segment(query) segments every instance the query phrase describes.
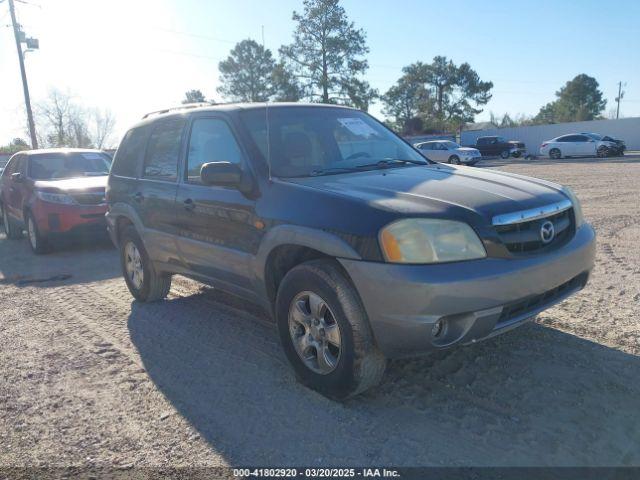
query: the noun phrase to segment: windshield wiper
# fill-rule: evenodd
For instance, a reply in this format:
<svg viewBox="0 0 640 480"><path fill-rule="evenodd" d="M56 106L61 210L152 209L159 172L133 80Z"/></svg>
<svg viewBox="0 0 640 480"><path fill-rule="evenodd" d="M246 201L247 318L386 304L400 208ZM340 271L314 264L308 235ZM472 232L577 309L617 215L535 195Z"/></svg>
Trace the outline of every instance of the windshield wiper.
<svg viewBox="0 0 640 480"><path fill-rule="evenodd" d="M317 169L313 170L308 174L311 176L318 176L336 173L344 173L356 171L359 167L332 167L321 169Z"/></svg>
<svg viewBox="0 0 640 480"><path fill-rule="evenodd" d="M395 165L406 165L407 163L426 166L430 164L419 160L401 159L395 159L387 158L374 163L365 164L348 167L330 167L322 169L316 169L309 172L308 176L318 176L358 171L363 169L372 168L389 168Z"/></svg>
<svg viewBox="0 0 640 480"><path fill-rule="evenodd" d="M411 164L420 165L428 165L428 163L421 161L417 160L403 159L392 159L384 159L374 163L365 164L359 165L355 168L361 169L368 168L388 168L392 167L396 165L406 165L407 163Z"/></svg>

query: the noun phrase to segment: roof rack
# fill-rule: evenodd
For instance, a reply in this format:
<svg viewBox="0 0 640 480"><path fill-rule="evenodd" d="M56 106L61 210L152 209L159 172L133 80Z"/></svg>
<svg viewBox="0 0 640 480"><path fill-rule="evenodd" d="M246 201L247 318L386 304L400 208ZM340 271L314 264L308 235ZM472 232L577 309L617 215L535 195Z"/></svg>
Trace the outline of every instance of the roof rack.
<svg viewBox="0 0 640 480"><path fill-rule="evenodd" d="M155 115L159 115L171 112L202 107L217 105L212 102L198 102L196 103L190 103L155 111L150 112L144 115L141 119L145 119L151 116Z"/></svg>

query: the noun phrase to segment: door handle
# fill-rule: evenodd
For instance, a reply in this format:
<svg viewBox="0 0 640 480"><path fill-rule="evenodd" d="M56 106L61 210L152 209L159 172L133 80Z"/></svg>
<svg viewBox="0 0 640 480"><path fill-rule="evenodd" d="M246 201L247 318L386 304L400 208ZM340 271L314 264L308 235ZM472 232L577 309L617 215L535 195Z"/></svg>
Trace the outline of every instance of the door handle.
<svg viewBox="0 0 640 480"><path fill-rule="evenodd" d="M144 200L144 196L139 192L137 192L133 197L133 198L136 202L140 203Z"/></svg>
<svg viewBox="0 0 640 480"><path fill-rule="evenodd" d="M189 198L185 200L184 199L183 205L184 203L184 208L188 211L192 211L194 210L196 206L193 200Z"/></svg>

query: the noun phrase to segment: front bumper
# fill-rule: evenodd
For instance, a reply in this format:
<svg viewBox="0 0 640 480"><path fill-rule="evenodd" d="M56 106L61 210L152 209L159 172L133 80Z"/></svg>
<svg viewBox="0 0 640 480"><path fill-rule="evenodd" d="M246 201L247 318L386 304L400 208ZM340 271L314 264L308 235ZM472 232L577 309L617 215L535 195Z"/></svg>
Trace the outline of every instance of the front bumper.
<svg viewBox="0 0 640 480"><path fill-rule="evenodd" d="M465 165L472 166L478 163L482 158L481 156L476 156L472 157L460 157L461 163Z"/></svg>
<svg viewBox="0 0 640 480"><path fill-rule="evenodd" d="M404 265L368 262L344 259L340 261L356 286L368 315L377 344L384 354L389 358L416 355L459 344L467 344L493 336L516 327L545 309L561 301L584 286L593 267L595 256L595 233L590 225L584 224L571 241L558 250L542 255L509 259L491 258L471 261L432 265ZM433 335L435 323L442 320L445 328L437 337Z"/></svg>
<svg viewBox="0 0 640 480"><path fill-rule="evenodd" d="M67 234L72 234L76 232L89 232L93 230L106 232L106 227L105 214L107 210L106 205L65 205L46 202L38 200L31 207L40 231L43 235L52 236Z"/></svg>

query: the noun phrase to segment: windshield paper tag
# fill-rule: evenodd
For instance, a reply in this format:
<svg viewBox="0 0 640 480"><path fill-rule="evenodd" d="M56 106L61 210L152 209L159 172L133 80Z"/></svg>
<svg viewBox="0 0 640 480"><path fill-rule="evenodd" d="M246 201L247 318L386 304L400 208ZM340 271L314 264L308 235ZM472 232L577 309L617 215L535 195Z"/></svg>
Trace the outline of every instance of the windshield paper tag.
<svg viewBox="0 0 640 480"><path fill-rule="evenodd" d="M351 118L339 118L337 119L340 124L356 135L361 136L367 137L376 135L376 131L371 127L365 123L362 119L350 117Z"/></svg>

